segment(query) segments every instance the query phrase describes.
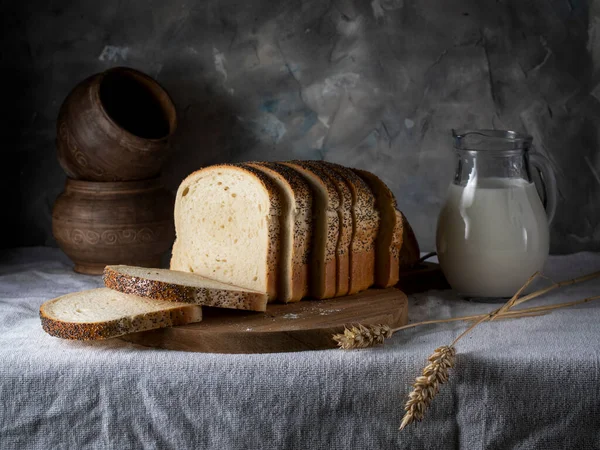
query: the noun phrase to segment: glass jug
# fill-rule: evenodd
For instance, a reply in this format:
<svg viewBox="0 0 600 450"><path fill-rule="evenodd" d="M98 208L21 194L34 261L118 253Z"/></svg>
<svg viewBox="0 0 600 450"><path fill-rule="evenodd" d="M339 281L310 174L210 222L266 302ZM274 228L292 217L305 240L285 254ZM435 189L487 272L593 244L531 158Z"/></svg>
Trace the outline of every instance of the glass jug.
<svg viewBox="0 0 600 450"><path fill-rule="evenodd" d="M475 298L503 298L513 296L532 274L542 269L549 252L549 224L553 217L556 206L556 180L547 160L540 155L529 153L533 137L511 131L489 130L453 130L454 146L456 156L455 177L449 188L446 200L438 218L436 242L439 261L444 275L453 289L462 295ZM531 168L535 168L538 177L542 182L544 202L542 202L532 178Z"/></svg>

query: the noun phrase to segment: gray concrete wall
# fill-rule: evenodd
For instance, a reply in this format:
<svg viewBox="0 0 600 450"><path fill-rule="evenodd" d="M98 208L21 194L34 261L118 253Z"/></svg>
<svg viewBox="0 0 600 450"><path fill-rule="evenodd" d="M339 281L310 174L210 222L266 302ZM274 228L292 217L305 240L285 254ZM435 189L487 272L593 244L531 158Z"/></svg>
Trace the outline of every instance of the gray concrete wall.
<svg viewBox="0 0 600 450"><path fill-rule="evenodd" d="M433 249L437 215L453 172L450 129L454 127L508 128L533 134L537 150L549 157L559 180L559 208L552 230L552 252L600 249L600 159L599 138L600 102L600 5L584 1L524 0L432 0L312 1L226 0L184 1L58 0L50 2L3 2L2 70L4 82L4 108L11 117L3 120L5 222L12 231L3 235L3 246L55 244L51 236L51 208L66 179L54 156L55 121L60 104L71 88L83 78L113 66L125 65L141 69L161 81L177 103L180 122L173 155L165 168L164 180L173 190L187 174L205 164L256 159L321 158L375 171L393 188L424 249Z"/></svg>

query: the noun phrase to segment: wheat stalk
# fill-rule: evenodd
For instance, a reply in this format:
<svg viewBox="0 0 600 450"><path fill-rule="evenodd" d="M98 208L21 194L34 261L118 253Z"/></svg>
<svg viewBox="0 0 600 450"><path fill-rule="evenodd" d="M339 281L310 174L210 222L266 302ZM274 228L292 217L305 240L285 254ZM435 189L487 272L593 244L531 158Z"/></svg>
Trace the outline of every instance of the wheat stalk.
<svg viewBox="0 0 600 450"><path fill-rule="evenodd" d="M346 327L342 333L332 335L332 338L338 345L342 349L346 350L353 349L365 348L384 343L385 340L391 338L394 333L402 330L419 326L460 321L478 320L485 317L489 317L489 314L473 315L426 321L413 323L392 329L389 326L380 324L376 325L364 325L360 324L348 327ZM500 315L499 319L512 319L526 317L539 316L545 314L545 311L535 308L530 309L524 309L517 311L509 311ZM557 309L554 307L541 307L549 309Z"/></svg>
<svg viewBox="0 0 600 450"><path fill-rule="evenodd" d="M598 297L591 297L581 300L531 308L525 308L517 310L510 310L505 308L506 304L491 313L455 317L418 322L391 329L385 325L355 325L349 328L345 328L343 334L334 334L332 338L343 349L349 349L364 348L383 343L387 339L392 337L394 333L406 329L425 325L445 323L460 321L478 321L482 319L495 320L521 318L542 315L553 310L577 305L598 299ZM511 308L551 291L557 288L583 282L600 277L600 271L583 276L559 282L538 290L520 298L516 297L537 276L544 276L538 273L534 274L518 292L508 301L513 303ZM389 330L382 334L382 329Z"/></svg>
<svg viewBox="0 0 600 450"><path fill-rule="evenodd" d="M423 375L417 378L412 390L409 394L409 398L405 406L405 411L399 430L403 429L412 422L422 420L425 411L434 397L439 391L439 386L448 380L448 368L454 367L454 357L456 353L455 347L456 343L480 324L491 319L502 313L507 311L513 305L520 295L526 288L539 274L536 271L527 281L515 294L511 299L507 301L504 305L490 313L482 317L474 323L462 333L448 346L438 348L429 358L430 364L423 369ZM428 370L433 375L427 376L425 375ZM440 381L436 375L439 373L442 375Z"/></svg>
<svg viewBox="0 0 600 450"><path fill-rule="evenodd" d="M578 283L587 281L596 278L600 277L600 270L592 273L579 277L572 279L566 280L559 282L553 282L553 284L549 286L522 297L515 302L515 306L530 300L560 287L572 285Z"/></svg>
<svg viewBox="0 0 600 450"><path fill-rule="evenodd" d="M405 329L428 324L443 323L455 321L474 320L473 324L457 337L450 345L437 348L428 359L430 363L422 370L422 375L416 378L413 388L405 405L405 412L399 428L400 431L413 422L422 420L427 408L435 396L439 392L440 386L448 380L448 370L454 366L457 342L483 322L497 319L525 317L545 314L553 310L577 305L600 299L600 295L585 298L580 300L517 310L510 310L515 306L523 303L560 287L574 284L600 277L600 271L583 276L556 283L520 298L521 293L531 284L536 277L543 276L537 272L531 276L523 286L505 304L488 314L484 314L426 321L415 323L392 329L385 325L363 325L359 324L345 329L343 334L337 334L332 337L342 349L364 348L383 343L387 338L391 338L395 332Z"/></svg>
<svg viewBox="0 0 600 450"><path fill-rule="evenodd" d="M446 374L445 381L439 382L431 377L423 379L423 376L417 378L417 382L413 386L413 390L409 395L409 399L406 404L405 408L406 412L403 418L399 429L401 430L409 424L416 420L419 421L423 418L424 412L433 398L439 391L439 385L447 380L447 372ZM446 349L452 353L451 365L448 367L453 367L454 363L455 347L458 341L465 336L480 324L486 321L490 321L504 314L509 313L512 307L543 294L551 289L545 288L530 294L525 301L522 297L519 301L519 296L536 277L540 275L537 271L527 281L515 294L515 295L502 306L489 314L482 317L474 323L462 333L448 346L439 348ZM560 304L529 308L529 312L535 313L548 311L554 309L562 308L591 301L600 298L600 296L594 296L577 301L567 302ZM553 289L566 285L588 280L600 276L600 271L596 273L559 283L555 283L550 287ZM433 363L431 363L423 370L423 375L427 369L431 367ZM427 396L423 395L423 389L428 389ZM516 313L523 313L524 309ZM436 355L435 352L429 360Z"/></svg>

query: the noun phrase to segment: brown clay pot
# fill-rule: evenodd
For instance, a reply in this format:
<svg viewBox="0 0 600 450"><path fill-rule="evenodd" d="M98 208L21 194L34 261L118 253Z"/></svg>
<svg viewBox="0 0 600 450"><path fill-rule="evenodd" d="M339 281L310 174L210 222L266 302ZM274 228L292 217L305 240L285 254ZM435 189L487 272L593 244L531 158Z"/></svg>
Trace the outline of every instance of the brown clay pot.
<svg viewBox="0 0 600 450"><path fill-rule="evenodd" d="M124 264L148 267L160 267L160 258L170 247L174 239L173 211L174 205L174 196L160 184L159 178L149 180L125 182L92 182L68 179L65 190L58 198L53 207L53 234L62 250L75 262L75 272L90 274L100 274L107 264Z"/></svg>
<svg viewBox="0 0 600 450"><path fill-rule="evenodd" d="M69 94L61 107L57 123L57 145L59 162L70 178L92 181L125 181L151 178L157 176L169 151L169 140L176 128L177 123L175 107L167 92L152 78L134 69L118 67L92 76L78 84Z"/></svg>

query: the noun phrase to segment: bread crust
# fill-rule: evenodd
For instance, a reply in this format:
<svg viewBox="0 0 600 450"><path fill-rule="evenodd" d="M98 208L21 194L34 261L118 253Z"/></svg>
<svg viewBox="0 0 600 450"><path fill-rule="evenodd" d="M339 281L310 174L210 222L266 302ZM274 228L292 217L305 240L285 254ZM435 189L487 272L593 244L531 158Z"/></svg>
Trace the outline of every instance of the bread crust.
<svg viewBox="0 0 600 450"><path fill-rule="evenodd" d="M336 246L336 296L343 296L349 293L351 275L350 274L350 268L351 248L353 232L353 217L352 210L353 202L351 190L346 180L340 173L321 161L305 161L312 169L320 169L333 183L339 196L340 200L338 211L340 225L340 229Z"/></svg>
<svg viewBox="0 0 600 450"><path fill-rule="evenodd" d="M164 311L154 311L132 317L128 316L103 322L87 322L83 323L69 322L54 318L47 312L48 306L68 296L76 295L81 293L72 293L48 301L41 305L39 312L42 326L45 332L55 337L72 340L101 340L120 336L131 333L165 327L183 325L200 321L202 317L201 307L194 305L183 305Z"/></svg>
<svg viewBox="0 0 600 450"><path fill-rule="evenodd" d="M354 226L353 231L352 250L350 260L351 270L349 295L369 288L374 282L376 275L376 242L380 226L380 213L376 207L375 195L367 183L351 169L331 162L322 162L339 173L346 181L350 187L353 201L353 220Z"/></svg>
<svg viewBox="0 0 600 450"><path fill-rule="evenodd" d="M401 228L402 230L402 237L398 253L399 265L400 271L409 270L417 264L420 258L420 248L414 232L406 216L400 211L396 209L396 215L399 216L398 222L402 224Z"/></svg>
<svg viewBox="0 0 600 450"><path fill-rule="evenodd" d="M387 185L378 177L369 171L358 169L351 169L370 186L376 197L376 206L382 215L382 223L385 218L393 230L390 236L385 236L384 229L377 237L377 247L379 251L376 262L375 279L375 284L380 287L389 287L397 284L401 270L405 270L413 266L420 258L418 243L411 227L406 218L397 208L397 201L394 195Z"/></svg>
<svg viewBox="0 0 600 450"><path fill-rule="evenodd" d="M309 285L310 295L318 299L330 298L336 296L337 282L337 246L340 230L340 224L338 212L340 205L340 197L334 184L320 168L311 166L307 161L288 161L279 163L291 168L308 180L310 176L319 183L326 193L328 205L325 212L326 228L325 249L317 249L316 218L320 217L316 213L317 196L313 193L313 239L311 269L311 281ZM319 259L320 251L324 251L324 259L322 263ZM318 279L323 280L320 285Z"/></svg>
<svg viewBox="0 0 600 450"><path fill-rule="evenodd" d="M387 229L382 228L381 232L377 236L376 244L377 252L375 266L375 284L380 287L387 287L395 285L399 278L399 253L402 242L402 223L395 214L396 200L393 194L386 184L378 177L369 171L357 169L352 169L371 189L375 195L375 200L376 208L380 211L382 218L382 223L386 222L386 227L391 228L390 234L386 234Z"/></svg>
<svg viewBox="0 0 600 450"><path fill-rule="evenodd" d="M293 302L298 301L309 294L310 267L309 263L312 243L312 209L313 195L309 185L298 173L288 166L274 162L249 162L248 165L264 171L267 176L277 177L283 185L287 185L286 189L291 198L291 211L293 224L291 250L291 275L290 280L281 280L281 282L290 284L288 298L283 298L280 294L279 299L285 302ZM280 272L282 279L284 272Z"/></svg>
<svg viewBox="0 0 600 450"><path fill-rule="evenodd" d="M133 276L120 271L120 266L106 266L104 270L103 279L106 287L126 294L131 294L163 301L187 303L215 307L259 311L265 311L268 299L266 294L241 289L237 290L226 290L215 288L203 288Z"/></svg>

